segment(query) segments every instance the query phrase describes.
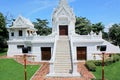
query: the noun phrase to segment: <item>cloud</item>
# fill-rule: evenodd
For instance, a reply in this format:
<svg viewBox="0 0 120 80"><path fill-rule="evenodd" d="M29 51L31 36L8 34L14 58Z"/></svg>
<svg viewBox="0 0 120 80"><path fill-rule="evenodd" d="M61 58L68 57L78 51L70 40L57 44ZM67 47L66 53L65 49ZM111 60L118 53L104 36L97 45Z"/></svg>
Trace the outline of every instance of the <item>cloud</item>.
<svg viewBox="0 0 120 80"><path fill-rule="evenodd" d="M34 1L29 1L28 5L31 7L30 13L29 13L25 16L29 17L34 14L46 9L46 10L50 8L50 7L54 7L53 8L58 5L59 0L32 0ZM71 3L77 0L68 0L69 3Z"/></svg>
<svg viewBox="0 0 120 80"><path fill-rule="evenodd" d="M29 14L27 14L28 17L32 15L45 9L47 9L51 7L54 7L56 5L57 1L55 0L35 0L33 1L32 1L28 4L32 7L33 5L33 8Z"/></svg>

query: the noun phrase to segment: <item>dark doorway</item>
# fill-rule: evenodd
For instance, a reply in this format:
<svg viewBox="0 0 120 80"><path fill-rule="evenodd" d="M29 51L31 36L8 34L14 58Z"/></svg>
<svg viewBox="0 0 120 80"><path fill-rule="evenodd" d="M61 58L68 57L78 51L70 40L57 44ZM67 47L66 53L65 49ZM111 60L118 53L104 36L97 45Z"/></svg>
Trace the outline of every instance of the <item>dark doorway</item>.
<svg viewBox="0 0 120 80"><path fill-rule="evenodd" d="M59 28L59 35L68 35L68 26L66 25L60 25Z"/></svg>
<svg viewBox="0 0 120 80"><path fill-rule="evenodd" d="M43 60L50 60L51 58L51 48L49 47L41 47L42 59Z"/></svg>
<svg viewBox="0 0 120 80"><path fill-rule="evenodd" d="M86 49L87 51L86 47L77 47L77 60L86 60Z"/></svg>

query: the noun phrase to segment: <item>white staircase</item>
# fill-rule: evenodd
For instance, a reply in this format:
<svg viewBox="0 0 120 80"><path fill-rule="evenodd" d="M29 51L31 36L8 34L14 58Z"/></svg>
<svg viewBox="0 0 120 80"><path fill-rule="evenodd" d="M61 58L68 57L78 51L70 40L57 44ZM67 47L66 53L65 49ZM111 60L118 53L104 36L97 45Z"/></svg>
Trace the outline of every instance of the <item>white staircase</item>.
<svg viewBox="0 0 120 80"><path fill-rule="evenodd" d="M71 60L71 56L70 52L71 54L70 49L70 45L69 40L67 36L60 36L58 42L57 40L56 53L55 57L54 70L56 75L59 74L64 75L68 76L67 75L71 74L72 70Z"/></svg>

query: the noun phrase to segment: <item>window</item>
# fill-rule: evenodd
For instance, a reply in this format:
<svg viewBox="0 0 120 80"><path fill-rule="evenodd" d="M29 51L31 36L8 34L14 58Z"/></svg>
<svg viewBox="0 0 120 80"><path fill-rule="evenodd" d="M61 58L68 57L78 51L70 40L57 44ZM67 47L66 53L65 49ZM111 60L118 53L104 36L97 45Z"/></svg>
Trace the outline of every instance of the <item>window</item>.
<svg viewBox="0 0 120 80"><path fill-rule="evenodd" d="M31 52L31 47L29 46L27 47L29 52Z"/></svg>
<svg viewBox="0 0 120 80"><path fill-rule="evenodd" d="M100 46L97 46L97 51L100 51Z"/></svg>
<svg viewBox="0 0 120 80"><path fill-rule="evenodd" d="M11 32L11 36L14 36L14 32Z"/></svg>
<svg viewBox="0 0 120 80"><path fill-rule="evenodd" d="M25 46L23 45L17 45L18 50L19 49L21 49Z"/></svg>
<svg viewBox="0 0 120 80"><path fill-rule="evenodd" d="M20 36L24 35L22 34L22 30L19 30L19 36Z"/></svg>
<svg viewBox="0 0 120 80"><path fill-rule="evenodd" d="M28 37L30 34L29 29L28 31L27 29Z"/></svg>

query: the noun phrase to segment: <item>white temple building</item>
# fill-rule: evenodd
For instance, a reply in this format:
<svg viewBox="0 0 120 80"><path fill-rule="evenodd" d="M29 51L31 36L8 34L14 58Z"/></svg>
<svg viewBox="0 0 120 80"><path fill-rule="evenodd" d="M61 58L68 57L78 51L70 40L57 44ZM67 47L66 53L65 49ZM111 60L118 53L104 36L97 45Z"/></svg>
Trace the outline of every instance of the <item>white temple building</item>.
<svg viewBox="0 0 120 80"><path fill-rule="evenodd" d="M120 48L114 45L103 39L102 38L102 32L100 32L97 36L92 30L90 34L86 35L79 35L75 33L75 26L76 20L75 15L72 8L68 5L67 0L60 0L59 3L58 7L54 10L52 17L52 34L51 34L47 36L43 36L37 35L36 31L37 31L34 27L34 25L27 19L21 16L20 16L13 22L13 26L12 26L8 28L9 34L8 46L9 48L8 49L7 56L12 56L20 54L22 54L22 48L24 47L28 47L29 52L28 54L34 55L36 56L35 59L36 62L41 62L48 61L50 64L50 74L49 72L48 76L80 76L80 73L77 72L77 62L81 61L92 60L94 59L93 54L97 53L101 53L99 50L99 46L102 45L107 45L107 48L106 53L120 53ZM101 59L101 57L100 55L96 55L96 60Z"/></svg>

